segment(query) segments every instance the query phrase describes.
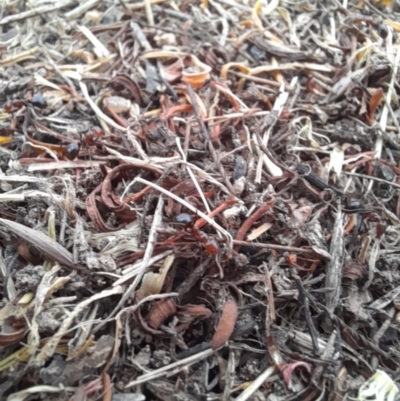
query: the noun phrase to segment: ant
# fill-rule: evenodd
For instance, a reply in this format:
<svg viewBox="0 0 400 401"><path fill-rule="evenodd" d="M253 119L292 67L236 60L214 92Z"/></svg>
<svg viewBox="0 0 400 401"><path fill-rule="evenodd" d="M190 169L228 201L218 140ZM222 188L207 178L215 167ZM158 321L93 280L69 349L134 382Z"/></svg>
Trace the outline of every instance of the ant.
<svg viewBox="0 0 400 401"><path fill-rule="evenodd" d="M377 236L380 237L385 233L388 225L386 221L381 218L378 213L372 211L371 208L366 207L361 200L352 200L348 201L343 210L346 213L356 213L358 212L361 216L365 218L371 222L377 223L376 230Z"/></svg>
<svg viewBox="0 0 400 401"><path fill-rule="evenodd" d="M47 101L41 96L37 95L33 95L31 99L27 101L25 100L18 100L8 101L3 107L5 112L10 113L17 110L22 108L24 106L33 105L31 106L36 107L40 109L44 109L48 107Z"/></svg>
<svg viewBox="0 0 400 401"><path fill-rule="evenodd" d="M218 255L220 251L219 243L213 238L209 237L209 235L202 231L193 224L193 219L189 214L185 213L181 213L175 217L175 223L183 224L187 227L191 226L191 231L190 231L194 238L198 240L203 245L206 252L210 255Z"/></svg>
<svg viewBox="0 0 400 401"><path fill-rule="evenodd" d="M81 143L77 143L73 142L66 146L65 155L68 160L74 160L78 156L81 146L84 147L95 146L99 140L104 136L104 132L101 128L97 126L93 126L85 135L81 136Z"/></svg>

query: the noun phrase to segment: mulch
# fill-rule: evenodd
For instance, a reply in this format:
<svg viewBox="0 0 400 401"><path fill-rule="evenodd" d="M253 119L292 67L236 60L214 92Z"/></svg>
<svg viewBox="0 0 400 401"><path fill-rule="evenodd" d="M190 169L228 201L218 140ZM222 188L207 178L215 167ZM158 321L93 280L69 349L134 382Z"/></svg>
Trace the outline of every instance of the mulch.
<svg viewBox="0 0 400 401"><path fill-rule="evenodd" d="M374 399L395 400L399 392L400 250L400 105L400 8L391 0L264 1L206 0L85 1L61 0L50 2L7 2L0 7L0 334L0 400L26 400L179 401L212 400L260 401Z"/></svg>

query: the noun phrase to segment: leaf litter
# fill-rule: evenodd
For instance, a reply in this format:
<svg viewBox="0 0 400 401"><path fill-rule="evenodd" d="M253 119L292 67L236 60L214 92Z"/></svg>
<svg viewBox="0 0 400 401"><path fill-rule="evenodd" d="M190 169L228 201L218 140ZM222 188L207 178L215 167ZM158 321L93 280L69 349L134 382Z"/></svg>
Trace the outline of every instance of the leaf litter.
<svg viewBox="0 0 400 401"><path fill-rule="evenodd" d="M1 279L0 320L0 398L7 400L241 400L291 400L394 399L398 397L400 296L399 254L400 204L400 127L399 122L400 8L393 0L266 1L209 0L172 2L163 0L126 1L70 0L49 3L9 1L1 2L0 79L0 264Z"/></svg>

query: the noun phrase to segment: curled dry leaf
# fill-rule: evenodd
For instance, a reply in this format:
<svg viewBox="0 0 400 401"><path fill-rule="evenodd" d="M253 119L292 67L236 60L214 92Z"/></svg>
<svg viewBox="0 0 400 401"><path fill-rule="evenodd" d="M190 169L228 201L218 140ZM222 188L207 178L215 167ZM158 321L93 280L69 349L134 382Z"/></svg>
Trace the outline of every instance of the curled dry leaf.
<svg viewBox="0 0 400 401"><path fill-rule="evenodd" d="M159 273L150 272L146 273L143 277L141 286L138 292L139 299L142 299L150 295L156 294L160 293L166 277L169 270L175 258L174 255L168 255L165 259L162 267Z"/></svg>
<svg viewBox="0 0 400 401"><path fill-rule="evenodd" d="M1 347L5 347L17 344L18 343L23 339L26 334L28 329L26 327L19 330L13 332L7 333L0 333L0 345Z"/></svg>
<svg viewBox="0 0 400 401"><path fill-rule="evenodd" d="M140 106L142 106L146 103L144 99L144 96L139 86L128 74L120 73L115 76L109 83L110 87L117 91L127 90L130 94L135 102Z"/></svg>
<svg viewBox="0 0 400 401"><path fill-rule="evenodd" d="M104 222L102 217L97 207L96 202L96 198L101 191L102 184L95 188L91 194L86 198L86 210L89 216L99 231L104 232L110 232L117 231L123 228L124 224L114 228L109 226Z"/></svg>
<svg viewBox="0 0 400 401"><path fill-rule="evenodd" d="M147 319L149 326L157 330L160 326L166 319L175 314L176 310L176 306L173 300L169 298L165 298L155 303L148 315Z"/></svg>
<svg viewBox="0 0 400 401"><path fill-rule="evenodd" d="M288 364L284 367L283 372L284 379L290 390L291 388L292 390L292 376L295 369L301 367L305 368L308 373L311 374L312 370L312 365L309 363L301 361L296 361Z"/></svg>
<svg viewBox="0 0 400 401"><path fill-rule="evenodd" d="M180 313L185 313L189 314L193 316L202 316L209 317L212 315L212 311L204 306L205 305L186 305L184 306L179 308Z"/></svg>
<svg viewBox="0 0 400 401"><path fill-rule="evenodd" d="M167 67L164 67L163 73L164 77L169 83L173 83L177 81L178 81L182 74L182 64L181 60L177 60L177 61Z"/></svg>
<svg viewBox="0 0 400 401"><path fill-rule="evenodd" d="M221 316L215 333L212 339L211 345L213 349L219 348L225 344L232 334L234 329L238 314L238 305L234 299L231 298L227 300L224 306L223 311Z"/></svg>
<svg viewBox="0 0 400 401"><path fill-rule="evenodd" d="M371 98L368 107L368 114L366 118L367 124L371 126L373 125L375 118L375 113L377 108L380 104L383 98L384 93L382 88L377 88L379 89L375 89L371 96Z"/></svg>
<svg viewBox="0 0 400 401"><path fill-rule="evenodd" d="M165 79L170 83L176 82L180 78L185 83L196 89L200 89L210 77L210 73L212 69L210 66L200 61L196 56L189 54L169 52L167 51L156 51L154 52L149 52L143 55L144 58L162 58L166 57L171 58L179 58L177 61L164 68L162 73Z"/></svg>
<svg viewBox="0 0 400 401"><path fill-rule="evenodd" d="M125 223L130 223L136 219L136 212L130 208L125 199L121 199L120 195L115 193L113 189L115 188L116 184L124 179L134 176L135 171L141 169L161 176L162 171L150 165L144 165L138 166L125 164L116 167L110 171L104 179L103 183L98 186L94 190L86 199L87 213L96 225L98 229L104 232L110 232L119 230L125 225L122 224L114 228L107 225L104 221L96 205L98 193L100 193L102 202L110 211L114 213Z"/></svg>
<svg viewBox="0 0 400 401"><path fill-rule="evenodd" d="M182 73L182 81L196 89L201 88L204 84L210 77L211 67L203 63L196 57L192 55L184 58L184 63L186 68Z"/></svg>
<svg viewBox="0 0 400 401"><path fill-rule="evenodd" d="M212 81L210 85L214 88L223 93L227 98L231 104L234 109L238 112L241 110L241 106L244 106L244 110L248 108L243 104L238 97L233 94L233 93L226 84Z"/></svg>
<svg viewBox="0 0 400 401"><path fill-rule="evenodd" d="M231 62L224 65L221 70L220 76L223 80L227 80L228 76L228 73L231 68L235 68L239 69L242 73L247 74L250 72L250 68L249 68L242 63L232 62Z"/></svg>
<svg viewBox="0 0 400 401"><path fill-rule="evenodd" d="M351 280L355 280L359 279L364 278L366 277L366 273L365 268L363 264L355 261L349 261L351 262L345 264L343 272L343 277L345 277Z"/></svg>

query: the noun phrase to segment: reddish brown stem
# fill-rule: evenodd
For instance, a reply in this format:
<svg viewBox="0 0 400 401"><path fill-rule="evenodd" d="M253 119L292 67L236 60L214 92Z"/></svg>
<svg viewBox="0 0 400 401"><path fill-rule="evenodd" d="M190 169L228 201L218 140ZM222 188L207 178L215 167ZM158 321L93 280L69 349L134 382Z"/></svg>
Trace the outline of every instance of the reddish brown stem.
<svg viewBox="0 0 400 401"><path fill-rule="evenodd" d="M220 213L229 206L235 204L236 202L236 200L232 199L230 200L228 200L223 203L210 213L207 216L211 218L215 217L217 215ZM201 219L197 220L194 226L194 227L199 228L203 227L207 222L203 218L199 218Z"/></svg>
<svg viewBox="0 0 400 401"><path fill-rule="evenodd" d="M254 223L264 214L274 206L275 202L275 198L271 196L269 200L266 202L247 219L239 229L237 232L235 240L239 241L243 240L246 234ZM241 246L235 246L233 249L237 251L240 247Z"/></svg>
<svg viewBox="0 0 400 401"><path fill-rule="evenodd" d="M111 382L109 375L105 372L103 372L102 375L103 386L104 390L103 397L103 401L111 401L112 397L112 393Z"/></svg>

